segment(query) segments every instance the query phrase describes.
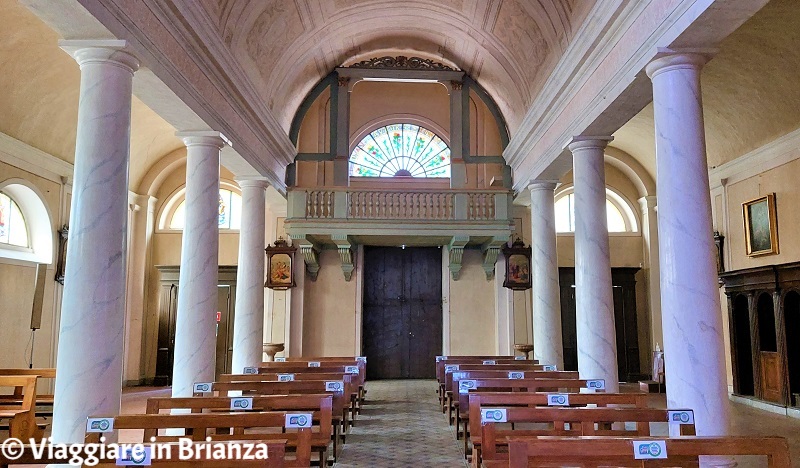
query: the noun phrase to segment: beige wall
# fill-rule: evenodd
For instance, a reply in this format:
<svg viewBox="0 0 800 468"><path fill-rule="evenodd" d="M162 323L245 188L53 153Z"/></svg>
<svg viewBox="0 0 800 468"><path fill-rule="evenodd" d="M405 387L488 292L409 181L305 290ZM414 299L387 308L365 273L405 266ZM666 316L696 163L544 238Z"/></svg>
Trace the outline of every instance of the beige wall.
<svg viewBox="0 0 800 468"><path fill-rule="evenodd" d="M55 365L58 321L60 314L60 300L63 287L54 281L58 250L58 245L55 231L61 227L62 219L66 219L70 198L62 184L22 169L14 165L0 162L0 184L15 179L15 183L23 183L34 189L40 196L48 212L53 230L53 262L47 266L41 325L41 329L36 332L33 359L34 367L51 367ZM36 267L34 263L0 258L0 367L26 367L30 356L30 322L34 291Z"/></svg>
<svg viewBox="0 0 800 468"><path fill-rule="evenodd" d="M343 356L360 354L356 344L357 329L361 327L356 318L356 308L361 299L357 295L356 278L361 272L355 270L350 281L345 281L337 250L324 250L319 253L320 270L315 282L306 277L304 285L303 354L307 356Z"/></svg>
<svg viewBox="0 0 800 468"><path fill-rule="evenodd" d="M487 355L496 354L496 318L494 296L494 281L487 281L482 265L482 254L480 250L466 249L463 254L461 271L459 281L454 281L450 278L450 293L449 300L450 322L450 355L456 355L482 354Z"/></svg>

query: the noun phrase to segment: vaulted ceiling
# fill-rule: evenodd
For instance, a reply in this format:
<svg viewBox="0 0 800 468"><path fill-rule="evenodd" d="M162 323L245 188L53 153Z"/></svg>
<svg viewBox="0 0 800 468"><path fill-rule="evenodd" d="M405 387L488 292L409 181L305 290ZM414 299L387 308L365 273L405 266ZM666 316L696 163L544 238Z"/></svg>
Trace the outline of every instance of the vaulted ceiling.
<svg viewBox="0 0 800 468"><path fill-rule="evenodd" d="M287 131L297 107L310 89L336 66L382 55L413 55L437 60L464 70L479 82L497 102L513 131L587 15L596 0L381 0L220 0L201 2L217 31L255 85L280 123Z"/></svg>

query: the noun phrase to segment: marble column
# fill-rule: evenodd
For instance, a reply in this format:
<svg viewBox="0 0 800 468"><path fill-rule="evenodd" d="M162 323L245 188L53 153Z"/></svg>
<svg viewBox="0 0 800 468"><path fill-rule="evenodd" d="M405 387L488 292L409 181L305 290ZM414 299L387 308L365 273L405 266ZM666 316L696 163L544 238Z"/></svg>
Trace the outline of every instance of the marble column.
<svg viewBox="0 0 800 468"><path fill-rule="evenodd" d="M573 155L575 208L575 264L578 364L580 377L584 379L605 379L606 392L616 393L619 389L615 327L606 207L606 190L604 168L604 150L611 138L578 137L568 146Z"/></svg>
<svg viewBox="0 0 800 468"><path fill-rule="evenodd" d="M564 369L563 354L560 296L559 276L556 243L554 200L555 181L537 181L530 182L531 206L533 297L533 330L534 358L545 364L556 365L559 370Z"/></svg>
<svg viewBox="0 0 800 468"><path fill-rule="evenodd" d="M86 418L91 415L116 415L120 412L124 346L126 279L126 242L128 207L128 178L131 118L132 79L139 60L123 50L125 41L107 40L103 41L61 41L60 46L74 57L80 66L81 78L69 238L59 336L52 436L54 442L72 443L83 442Z"/></svg>
<svg viewBox="0 0 800 468"><path fill-rule="evenodd" d="M183 230L175 338L172 397L191 397L193 383L213 381L215 376L216 325L218 273L220 150L228 141L218 132L208 131L178 132L187 147L187 162L185 204L185 226Z"/></svg>
<svg viewBox="0 0 800 468"><path fill-rule="evenodd" d="M668 407L694 409L697 435L705 436L725 435L728 429L729 413L722 321L717 276L700 82L700 71L707 59L701 55L668 52L652 61L645 69L653 84L657 168L659 243L659 253L661 272L661 303Z"/></svg>
<svg viewBox="0 0 800 468"><path fill-rule="evenodd" d="M240 230L235 313L233 339L232 372L237 373L243 372L244 367L255 366L262 362L264 335L264 328L265 236L265 198L268 185L265 180L236 180L242 190L242 218Z"/></svg>
<svg viewBox="0 0 800 468"><path fill-rule="evenodd" d="M661 318L660 271L658 253L658 232L656 195L649 195L639 199L642 217L642 230L644 261L646 268L647 301L649 305L650 315L650 329L652 350L657 344L660 348L663 344L663 338Z"/></svg>

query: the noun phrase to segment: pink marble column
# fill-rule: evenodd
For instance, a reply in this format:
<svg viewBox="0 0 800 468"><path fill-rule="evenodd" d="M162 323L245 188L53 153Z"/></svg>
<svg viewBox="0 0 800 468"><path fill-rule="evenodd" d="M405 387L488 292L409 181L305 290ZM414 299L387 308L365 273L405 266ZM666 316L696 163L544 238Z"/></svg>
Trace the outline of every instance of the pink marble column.
<svg viewBox="0 0 800 468"><path fill-rule="evenodd" d="M559 276L556 239L554 203L554 193L557 183L553 181L541 181L537 180L530 183L531 205L533 294L533 312L534 358L543 364L556 365L559 370L563 370L563 352Z"/></svg>
<svg viewBox="0 0 800 468"><path fill-rule="evenodd" d="M172 397L191 397L193 383L213 381L215 376L216 338L216 321L218 285L218 258L219 232L218 223L220 171L220 150L228 141L218 132L208 131L178 132L187 147L187 163L185 205L185 226L183 230L174 352L174 359Z"/></svg>
<svg viewBox="0 0 800 468"><path fill-rule="evenodd" d="M650 63L646 69L653 83L657 167L659 246L661 277L661 305L664 341L667 400L669 407L694 409L697 434L704 436L725 435L728 429L729 415L722 323L714 246L700 81L700 72L707 59L699 54L667 53Z"/></svg>
<svg viewBox="0 0 800 468"><path fill-rule="evenodd" d="M607 392L615 393L619 391L615 324L606 207L606 191L604 168L604 151L611 137L579 137L568 146L573 155L575 208L575 264L577 341L579 374L582 379L604 379Z"/></svg>
<svg viewBox="0 0 800 468"><path fill-rule="evenodd" d="M125 41L106 40L102 41L62 41L60 46L74 57L80 66L81 78L73 189L71 204L69 237L59 336L52 436L54 442L72 443L83 442L87 416L94 415L116 415L120 412L124 346L126 282L126 241L128 206L128 175L131 120L132 77L139 64L135 57L124 51Z"/></svg>

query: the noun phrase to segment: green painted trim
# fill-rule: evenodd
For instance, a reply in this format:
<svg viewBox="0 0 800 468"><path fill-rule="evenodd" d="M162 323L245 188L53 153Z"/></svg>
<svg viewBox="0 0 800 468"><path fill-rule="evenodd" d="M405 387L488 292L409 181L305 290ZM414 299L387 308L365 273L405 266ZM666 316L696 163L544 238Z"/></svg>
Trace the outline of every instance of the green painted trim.
<svg viewBox="0 0 800 468"><path fill-rule="evenodd" d="M333 95L333 84L338 84L338 77L334 71L322 79L309 93L303 101L297 111L291 123L289 134L290 140L296 147L298 140L300 128L307 112L316 100L326 88L330 87Z"/></svg>
<svg viewBox="0 0 800 468"><path fill-rule="evenodd" d="M505 120L496 103L481 85L467 75L465 75L464 80L465 84L475 91L475 92L489 109L496 121L501 141L502 148L505 149L509 142L510 138L506 121Z"/></svg>

